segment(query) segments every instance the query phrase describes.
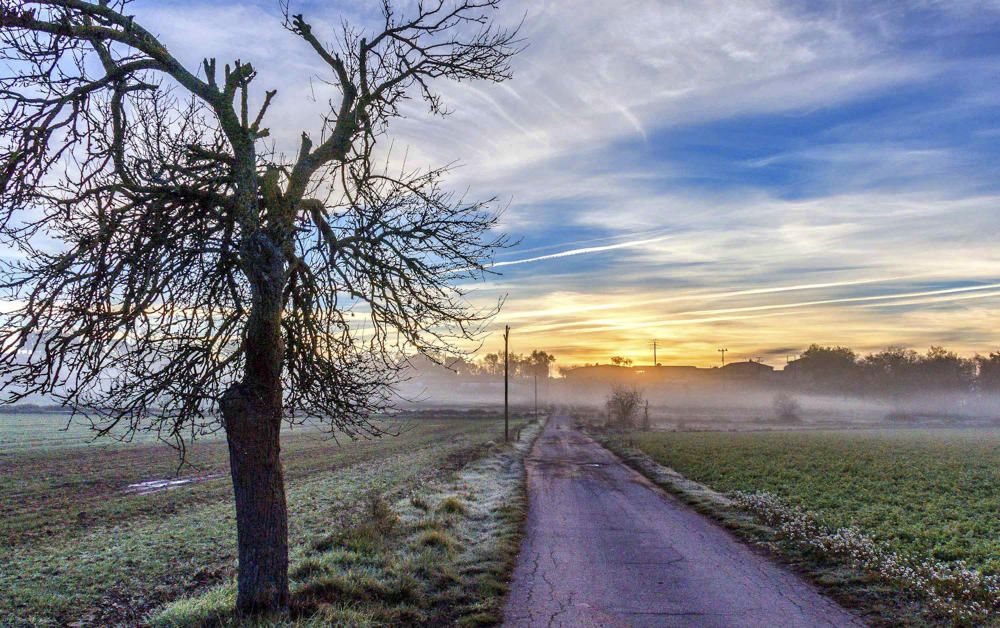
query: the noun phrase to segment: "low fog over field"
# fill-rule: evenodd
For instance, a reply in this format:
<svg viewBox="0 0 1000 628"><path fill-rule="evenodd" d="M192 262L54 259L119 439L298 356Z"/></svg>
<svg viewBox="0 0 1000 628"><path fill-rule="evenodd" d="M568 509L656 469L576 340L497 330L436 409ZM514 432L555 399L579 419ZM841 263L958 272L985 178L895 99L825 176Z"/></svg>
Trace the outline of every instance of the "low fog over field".
<svg viewBox="0 0 1000 628"><path fill-rule="evenodd" d="M1000 394L997 387L998 353L967 359L937 347L923 354L894 347L862 358L846 348L813 346L780 371L759 362L732 362L721 368L699 368L684 366L632 366L628 360L615 358L613 363L560 368L556 378L550 367L555 358L539 350L528 356L512 353L509 382L510 401L515 408L533 409L537 397L539 407L555 405L573 407L594 421L601 421L609 393L616 387L639 391L648 406L651 426L656 429L733 429L925 426L976 426L1000 424ZM503 357L491 354L477 362L455 361L445 367L426 362L416 363L401 390L407 407L455 405L472 407L497 404L503 400Z"/></svg>

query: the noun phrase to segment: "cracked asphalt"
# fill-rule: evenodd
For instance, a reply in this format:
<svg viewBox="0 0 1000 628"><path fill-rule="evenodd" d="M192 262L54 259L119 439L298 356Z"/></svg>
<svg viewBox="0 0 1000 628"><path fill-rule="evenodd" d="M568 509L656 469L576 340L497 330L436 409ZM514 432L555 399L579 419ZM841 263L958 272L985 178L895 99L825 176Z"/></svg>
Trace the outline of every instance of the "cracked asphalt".
<svg viewBox="0 0 1000 628"><path fill-rule="evenodd" d="M526 460L529 507L526 536L521 549L505 613L505 626L858 626L865 624L789 571L772 562L732 536L729 532L650 483L592 440L573 428L569 416L553 415Z"/></svg>

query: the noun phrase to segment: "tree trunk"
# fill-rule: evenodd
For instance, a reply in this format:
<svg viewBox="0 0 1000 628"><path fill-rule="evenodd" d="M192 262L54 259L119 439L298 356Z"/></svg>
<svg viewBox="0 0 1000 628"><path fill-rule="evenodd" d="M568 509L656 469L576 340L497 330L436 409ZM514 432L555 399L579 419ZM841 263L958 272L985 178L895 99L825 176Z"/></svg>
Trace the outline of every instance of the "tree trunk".
<svg viewBox="0 0 1000 628"><path fill-rule="evenodd" d="M236 508L239 558L237 610L242 614L286 611L289 603L287 527L287 510L280 453L280 432L282 416L282 389L281 376L284 349L281 328L281 291L284 269L280 254L265 234L258 234L243 253L252 272L253 301L247 323L244 349L246 358L244 379L227 390L220 403L227 436Z"/></svg>
<svg viewBox="0 0 1000 628"><path fill-rule="evenodd" d="M280 419L249 399L244 386L240 385L227 393L225 419L236 508L239 557L237 609L241 614L281 611L287 609L289 602L287 530L287 510L280 454Z"/></svg>

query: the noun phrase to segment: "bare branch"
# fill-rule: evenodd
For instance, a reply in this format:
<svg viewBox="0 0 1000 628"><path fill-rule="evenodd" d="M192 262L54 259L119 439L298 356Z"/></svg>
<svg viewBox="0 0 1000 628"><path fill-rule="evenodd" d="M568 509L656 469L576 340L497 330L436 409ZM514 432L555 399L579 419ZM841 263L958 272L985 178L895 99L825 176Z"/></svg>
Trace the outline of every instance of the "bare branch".
<svg viewBox="0 0 1000 628"><path fill-rule="evenodd" d="M439 110L430 85L435 78L505 80L517 32L497 31L487 19L497 1L418 4L413 15L402 19L384 4L384 29L367 38L345 25L339 47L326 46L302 15L286 16L286 26L317 55L341 91L315 138L303 132L296 159L286 163L259 144L276 91L264 90L253 112L254 65L240 60L218 67L215 58L202 61L203 79L184 68L156 37L125 12L128 3L75 0L0 0L0 57L11 62L11 74L0 79L0 239L19 251L1 272L0 291L20 308L0 316L0 384L12 401L33 394L52 395L92 417L101 431L151 429L172 440L217 428L227 399L248 390L259 399L269 394L258 373L274 374L282 418L291 422L316 421L354 435L378 434L377 414L391 402L388 388L409 352L460 354L462 342L475 341L497 308L471 309L455 282L484 275L496 249L507 245L490 202L464 201L441 187L447 169L392 172L372 166L374 151L401 101L413 90Z"/></svg>

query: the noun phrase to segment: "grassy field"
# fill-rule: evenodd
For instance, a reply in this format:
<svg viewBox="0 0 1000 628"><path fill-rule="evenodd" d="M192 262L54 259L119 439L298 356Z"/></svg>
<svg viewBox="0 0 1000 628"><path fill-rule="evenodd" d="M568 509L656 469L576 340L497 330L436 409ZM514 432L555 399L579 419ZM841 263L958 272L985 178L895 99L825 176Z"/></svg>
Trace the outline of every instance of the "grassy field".
<svg viewBox="0 0 1000 628"><path fill-rule="evenodd" d="M723 493L766 491L817 515L821 522L832 527L856 527L896 551L943 561L962 560L985 573L1000 574L1000 429L953 430L935 429L931 430L890 430L726 433L714 432L668 432L635 434L635 444L660 463Z"/></svg>
<svg viewBox="0 0 1000 628"><path fill-rule="evenodd" d="M54 448L87 447L94 446L95 433L85 419L80 419L70 422L70 413L50 412L34 412L12 413L0 412L0 452L6 454L18 451L41 451ZM155 436L147 433L138 433L133 436L131 443L125 443L115 439L124 435L120 430L101 440L101 446L109 446L127 447L131 444L149 444L157 442Z"/></svg>
<svg viewBox="0 0 1000 628"><path fill-rule="evenodd" d="M181 470L181 475L211 478L169 490L142 495L124 492L130 484L175 476L177 454L167 447L153 444L80 446L78 434L70 434L67 441L39 445L36 428L26 429L24 421L8 421L0 416L0 532L5 541L0 552L0 625L41 625L137 623L168 602L230 583L235 573L235 530L225 444L217 439L203 442L191 452L191 466ZM450 475L484 452L483 444L502 437L502 419L413 420L402 436L374 441L348 442L341 446L307 431L287 434L283 450L290 514L290 538L293 563L298 563L317 548L336 544L344 530L363 528L373 517L374 504L395 502L417 492L427 483Z"/></svg>

